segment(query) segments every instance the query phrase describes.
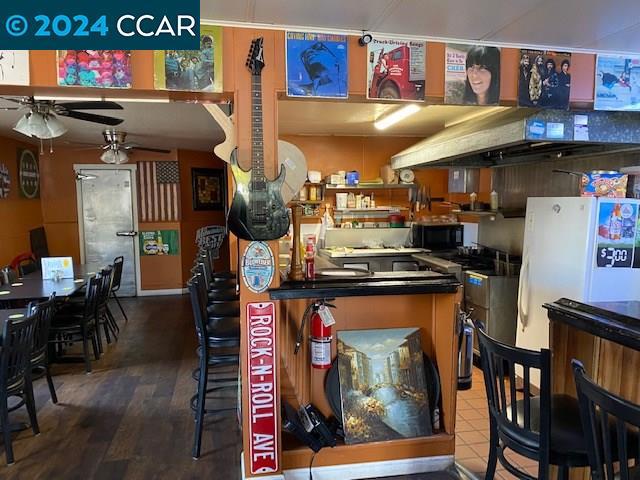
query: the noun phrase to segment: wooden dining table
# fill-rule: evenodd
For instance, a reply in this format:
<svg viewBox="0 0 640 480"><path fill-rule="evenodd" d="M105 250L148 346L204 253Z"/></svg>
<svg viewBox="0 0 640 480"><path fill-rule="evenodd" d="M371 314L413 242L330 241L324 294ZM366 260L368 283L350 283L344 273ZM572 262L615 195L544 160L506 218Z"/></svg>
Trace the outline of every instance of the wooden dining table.
<svg viewBox="0 0 640 480"><path fill-rule="evenodd" d="M0 286L0 303L9 304L14 301L23 301L45 299L55 293L56 298L65 298L74 294L83 288L90 278L100 271L100 266L88 264L89 265L74 265L74 278L55 280L46 280L42 278L42 272L38 271L27 274L11 284Z"/></svg>

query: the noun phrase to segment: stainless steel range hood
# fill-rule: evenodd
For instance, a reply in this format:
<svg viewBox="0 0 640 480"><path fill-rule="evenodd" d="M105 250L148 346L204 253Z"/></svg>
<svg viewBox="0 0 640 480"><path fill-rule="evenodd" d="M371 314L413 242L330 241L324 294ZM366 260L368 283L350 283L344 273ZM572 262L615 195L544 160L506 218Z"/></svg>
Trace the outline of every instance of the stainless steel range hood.
<svg viewBox="0 0 640 480"><path fill-rule="evenodd" d="M573 112L549 110L518 109L514 108L476 120L472 120L447 128L393 156L391 161L393 169L458 166L479 167L499 166L563 158L640 149L640 114L628 112Z"/></svg>

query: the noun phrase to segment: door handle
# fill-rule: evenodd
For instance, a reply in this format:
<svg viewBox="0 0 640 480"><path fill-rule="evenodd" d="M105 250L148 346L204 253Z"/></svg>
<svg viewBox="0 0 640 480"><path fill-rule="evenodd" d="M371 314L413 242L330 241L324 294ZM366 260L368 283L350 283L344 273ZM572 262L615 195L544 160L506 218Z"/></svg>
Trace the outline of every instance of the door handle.
<svg viewBox="0 0 640 480"><path fill-rule="evenodd" d="M119 231L121 232L116 232L116 236L123 237L133 237L137 235L139 233L135 231Z"/></svg>

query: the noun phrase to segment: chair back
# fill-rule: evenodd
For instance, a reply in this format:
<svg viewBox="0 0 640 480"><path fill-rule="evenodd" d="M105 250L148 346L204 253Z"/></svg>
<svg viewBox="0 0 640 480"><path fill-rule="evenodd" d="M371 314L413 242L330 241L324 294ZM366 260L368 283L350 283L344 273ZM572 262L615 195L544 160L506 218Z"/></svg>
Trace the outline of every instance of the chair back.
<svg viewBox="0 0 640 480"><path fill-rule="evenodd" d="M203 303L202 290L203 281L200 275L194 275L187 283L190 295L194 319L197 337L200 345L206 347L206 333L207 329L206 324L206 297Z"/></svg>
<svg viewBox="0 0 640 480"><path fill-rule="evenodd" d="M86 286L84 306L83 317L83 322L87 323L91 323L95 318L97 311L99 290L102 276L99 274L90 278Z"/></svg>
<svg viewBox="0 0 640 480"><path fill-rule="evenodd" d="M21 262L18 266L19 275L22 277L31 273L33 273L39 270L39 264L32 259Z"/></svg>
<svg viewBox="0 0 640 480"><path fill-rule="evenodd" d="M100 276L100 280L98 288L97 307L100 311L106 310L111 290L112 281L114 268L110 266L106 268L101 270Z"/></svg>
<svg viewBox="0 0 640 480"><path fill-rule="evenodd" d="M623 399L609 392L593 382L586 374L583 364L574 359L572 363L577 390L582 423L586 438L587 450L591 471L592 478L596 480L605 480L638 478L637 463L640 456L640 441L638 441L640 428L640 406ZM633 458L635 463L635 476L629 467L629 462Z"/></svg>
<svg viewBox="0 0 640 480"><path fill-rule="evenodd" d="M36 318L35 313L18 320L14 319L8 319L5 323L3 330L2 348L0 350L0 395L6 394L9 386L13 387L24 382L26 375L30 375L30 370L31 350L34 338Z"/></svg>
<svg viewBox="0 0 640 480"><path fill-rule="evenodd" d="M31 360L42 358L46 358L48 346L49 332L53 316L55 312L55 294L52 294L47 301L36 303L30 303L28 309L28 315L35 315L35 325L34 338L31 356Z"/></svg>
<svg viewBox="0 0 640 480"><path fill-rule="evenodd" d="M116 292L119 290L121 282L123 270L124 258L123 256L119 256L114 259L113 264L113 276L111 290L112 292Z"/></svg>
<svg viewBox="0 0 640 480"><path fill-rule="evenodd" d="M538 457L540 464L548 465L549 456L551 392L550 377L550 350L532 351L511 346L501 343L487 335L481 322L475 322L478 338L490 417L491 427L496 429L499 437L505 444L516 443L522 448L520 444L526 442L526 448L533 458ZM531 369L540 370L540 403L532 406L531 397ZM522 381L523 395L519 395L516 389L516 368L522 369ZM532 412L539 421L539 425L532 424ZM519 412L517 403L522 397L521 407ZM532 408L541 409L536 413ZM517 438L521 441L511 441Z"/></svg>

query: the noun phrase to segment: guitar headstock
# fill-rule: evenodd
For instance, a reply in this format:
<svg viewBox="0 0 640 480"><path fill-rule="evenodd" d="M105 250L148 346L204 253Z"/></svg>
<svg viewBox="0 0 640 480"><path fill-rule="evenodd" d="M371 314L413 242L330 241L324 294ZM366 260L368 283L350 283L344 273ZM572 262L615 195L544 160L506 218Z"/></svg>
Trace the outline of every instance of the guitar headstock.
<svg viewBox="0 0 640 480"><path fill-rule="evenodd" d="M259 37L252 41L251 46L248 57L246 63L247 68L255 75L260 75L262 70L265 66L263 54L263 37Z"/></svg>

